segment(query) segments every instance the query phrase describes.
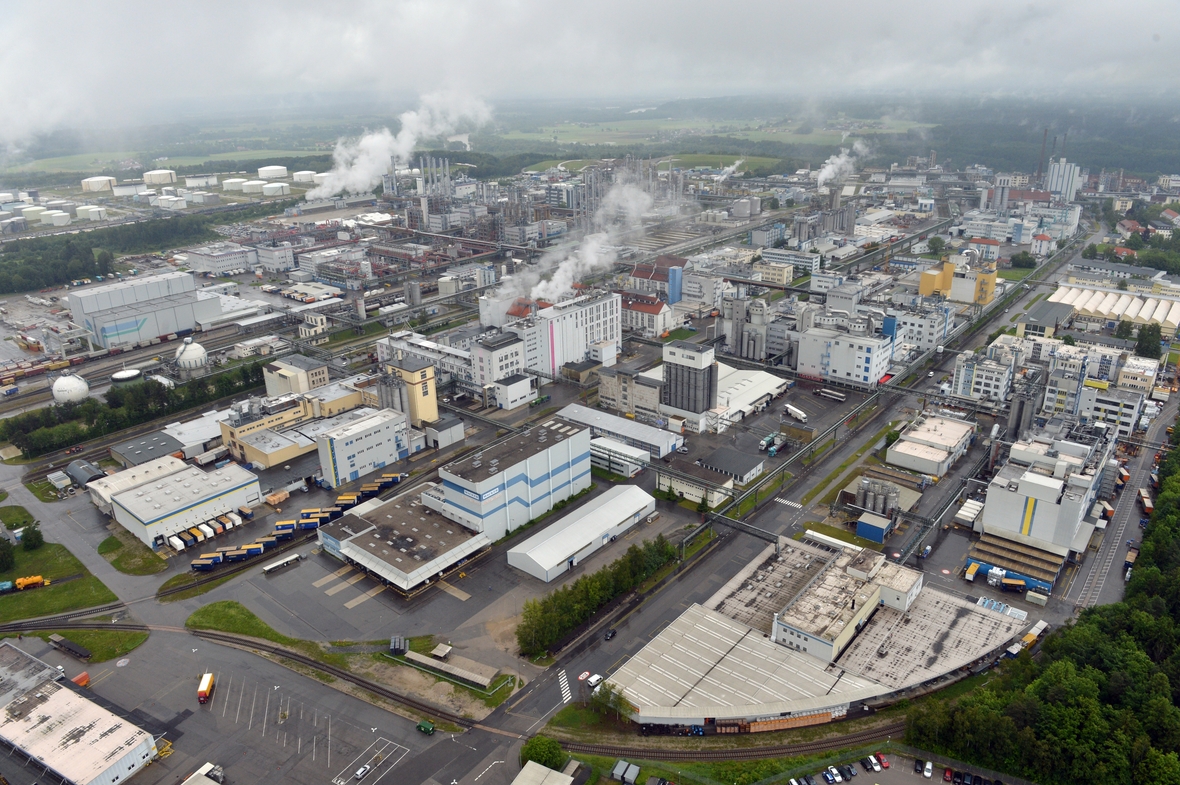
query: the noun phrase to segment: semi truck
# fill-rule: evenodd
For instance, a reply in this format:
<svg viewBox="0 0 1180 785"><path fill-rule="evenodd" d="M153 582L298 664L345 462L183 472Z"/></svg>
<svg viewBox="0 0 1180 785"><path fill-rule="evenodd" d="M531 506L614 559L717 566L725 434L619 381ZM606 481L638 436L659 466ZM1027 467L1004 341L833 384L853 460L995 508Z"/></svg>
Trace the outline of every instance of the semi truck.
<svg viewBox="0 0 1180 785"><path fill-rule="evenodd" d="M213 673L204 673L201 678L198 689L198 700L200 704L208 703L212 696L215 684L215 679Z"/></svg>
<svg viewBox="0 0 1180 785"><path fill-rule="evenodd" d="M785 412L793 418L803 424L807 424L808 420L807 414L801 409L790 404L785 405Z"/></svg>

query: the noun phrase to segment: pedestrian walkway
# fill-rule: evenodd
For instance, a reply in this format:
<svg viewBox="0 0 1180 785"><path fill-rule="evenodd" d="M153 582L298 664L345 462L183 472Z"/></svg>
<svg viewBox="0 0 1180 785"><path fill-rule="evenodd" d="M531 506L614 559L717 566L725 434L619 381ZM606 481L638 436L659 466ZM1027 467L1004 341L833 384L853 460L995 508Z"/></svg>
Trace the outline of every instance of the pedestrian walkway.
<svg viewBox="0 0 1180 785"><path fill-rule="evenodd" d="M776 498L775 501L780 504L793 508L798 509L802 509L802 504L797 502L781 498Z"/></svg>
<svg viewBox="0 0 1180 785"><path fill-rule="evenodd" d="M572 698L572 692L571 692L566 672L563 668L558 675L560 688L563 700L562 703L569 703Z"/></svg>

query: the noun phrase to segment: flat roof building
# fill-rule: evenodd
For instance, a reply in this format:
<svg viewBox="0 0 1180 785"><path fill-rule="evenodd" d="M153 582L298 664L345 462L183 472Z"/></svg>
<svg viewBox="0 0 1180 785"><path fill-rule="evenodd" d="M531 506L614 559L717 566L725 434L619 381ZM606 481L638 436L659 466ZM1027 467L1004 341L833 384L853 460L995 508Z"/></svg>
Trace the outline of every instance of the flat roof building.
<svg viewBox="0 0 1180 785"><path fill-rule="evenodd" d="M125 467L136 466L156 460L165 456L179 453L183 454L184 445L177 439L162 432L156 432L141 436L114 446L110 448L111 457Z"/></svg>
<svg viewBox="0 0 1180 785"><path fill-rule="evenodd" d="M409 456L412 447L406 414L390 409L370 412L350 422L325 431L315 436L323 481L333 489Z"/></svg>
<svg viewBox="0 0 1180 785"><path fill-rule="evenodd" d="M726 476L732 477L737 485L745 485L763 473L764 467L764 460L761 455L742 452L729 448L722 447L715 450L700 460L700 466Z"/></svg>
<svg viewBox="0 0 1180 785"><path fill-rule="evenodd" d="M114 474L91 481L87 485L92 501L103 514L112 515L112 496L152 481L173 474L187 466L183 461L173 456L169 456L123 470Z"/></svg>
<svg viewBox="0 0 1180 785"><path fill-rule="evenodd" d="M547 582L571 570L596 551L655 511L655 499L638 487L631 485L615 486L511 549L507 553L508 564Z"/></svg>
<svg viewBox="0 0 1180 785"><path fill-rule="evenodd" d="M289 355L265 365L263 369L267 397L275 397L288 393L305 393L329 383L328 367L326 362L301 355Z"/></svg>
<svg viewBox="0 0 1180 785"><path fill-rule="evenodd" d="M570 404L557 413L559 417L588 426L595 436L607 437L626 444L648 450L653 458L661 458L675 451L684 441L681 435L586 407L579 404Z"/></svg>
<svg viewBox="0 0 1180 785"><path fill-rule="evenodd" d="M934 477L945 476L955 462L970 449L975 430L973 424L949 418L923 415L910 424L901 434L899 439L887 449L887 463Z"/></svg>

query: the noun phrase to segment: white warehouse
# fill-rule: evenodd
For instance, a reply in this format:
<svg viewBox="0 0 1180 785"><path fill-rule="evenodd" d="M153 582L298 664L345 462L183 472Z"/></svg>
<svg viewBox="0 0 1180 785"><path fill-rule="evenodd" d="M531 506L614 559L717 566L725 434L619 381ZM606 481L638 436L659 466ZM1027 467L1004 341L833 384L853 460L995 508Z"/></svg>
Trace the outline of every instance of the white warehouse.
<svg viewBox="0 0 1180 785"><path fill-rule="evenodd" d="M547 582L572 569L596 551L655 511L655 499L635 485L617 485L508 551L507 557L509 565Z"/></svg>
<svg viewBox="0 0 1180 785"><path fill-rule="evenodd" d="M200 324L218 318L222 312L219 298L203 298L198 295L193 277L189 273L175 272L69 292L67 299L75 321L90 331L97 343L105 348L122 348L170 334L193 330Z"/></svg>
<svg viewBox="0 0 1180 785"><path fill-rule="evenodd" d="M382 468L410 454L410 433L406 415L392 409L384 409L317 435L316 439L321 471L325 483L333 489Z"/></svg>
<svg viewBox="0 0 1180 785"><path fill-rule="evenodd" d="M238 465L232 463L209 473L188 465L182 470L116 494L112 498L113 515L116 521L150 547L156 548L164 544L167 537L244 506L255 507L263 501L257 476Z"/></svg>

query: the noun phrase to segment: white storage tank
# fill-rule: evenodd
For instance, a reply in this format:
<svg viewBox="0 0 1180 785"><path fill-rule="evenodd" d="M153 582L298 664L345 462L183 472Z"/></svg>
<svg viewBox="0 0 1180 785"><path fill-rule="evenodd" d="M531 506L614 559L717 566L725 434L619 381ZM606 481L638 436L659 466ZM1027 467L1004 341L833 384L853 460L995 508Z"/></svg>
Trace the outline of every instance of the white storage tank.
<svg viewBox="0 0 1180 785"><path fill-rule="evenodd" d="M83 192L88 192L111 191L117 181L114 177L104 176L94 176L96 177L85 178L81 182Z"/></svg>
<svg viewBox="0 0 1180 785"><path fill-rule="evenodd" d="M294 182L299 183L313 183L316 174L314 171L306 170L294 172L292 176Z"/></svg>
<svg viewBox="0 0 1180 785"><path fill-rule="evenodd" d="M139 369L123 369L112 374L110 378L113 387L123 387L143 381L143 372Z"/></svg>
<svg viewBox="0 0 1180 785"><path fill-rule="evenodd" d="M243 184L247 182L244 178L228 178L221 183L224 191L243 191Z"/></svg>
<svg viewBox="0 0 1180 785"><path fill-rule="evenodd" d="M89 220L94 221L107 220L107 209L103 207L92 206L89 211Z"/></svg>
<svg viewBox="0 0 1180 785"><path fill-rule="evenodd" d="M250 180L242 183L241 187L242 193L255 194L261 194L267 183L261 180Z"/></svg>
<svg viewBox="0 0 1180 785"><path fill-rule="evenodd" d="M260 180L279 179L286 178L288 175L287 167L278 165L269 165L258 168L258 177Z"/></svg>
<svg viewBox="0 0 1180 785"><path fill-rule="evenodd" d="M161 169L144 172L143 179L145 184L156 185L170 184L177 182L176 173L172 170Z"/></svg>
<svg viewBox="0 0 1180 785"><path fill-rule="evenodd" d="M207 362L207 354L203 347L198 343L193 342L192 337L185 337L183 345L178 348L175 356L175 360L178 367L182 369L190 370L204 367Z"/></svg>
<svg viewBox="0 0 1180 785"><path fill-rule="evenodd" d="M76 217L80 220L90 220L90 211L95 208L88 205L81 205L76 208Z"/></svg>
<svg viewBox="0 0 1180 785"><path fill-rule="evenodd" d="M36 221L40 221L40 217L42 213L47 212L46 208L38 206L30 206L21 211L22 216L25 218L30 225Z"/></svg>
<svg viewBox="0 0 1180 785"><path fill-rule="evenodd" d="M288 184L284 183L268 183L263 186L262 190L263 196L280 196L290 194L290 188Z"/></svg>
<svg viewBox="0 0 1180 785"><path fill-rule="evenodd" d="M61 211L57 211L52 214L52 226L65 226L70 224L72 219L68 212Z"/></svg>
<svg viewBox="0 0 1180 785"><path fill-rule="evenodd" d="M79 376L71 374L67 374L58 378L52 385L52 395L56 403L62 403L81 402L89 396L89 387L87 382Z"/></svg>
<svg viewBox="0 0 1180 785"><path fill-rule="evenodd" d="M314 184L318 186L324 184L327 180L329 176L329 173L318 173L313 175L313 180Z"/></svg>

